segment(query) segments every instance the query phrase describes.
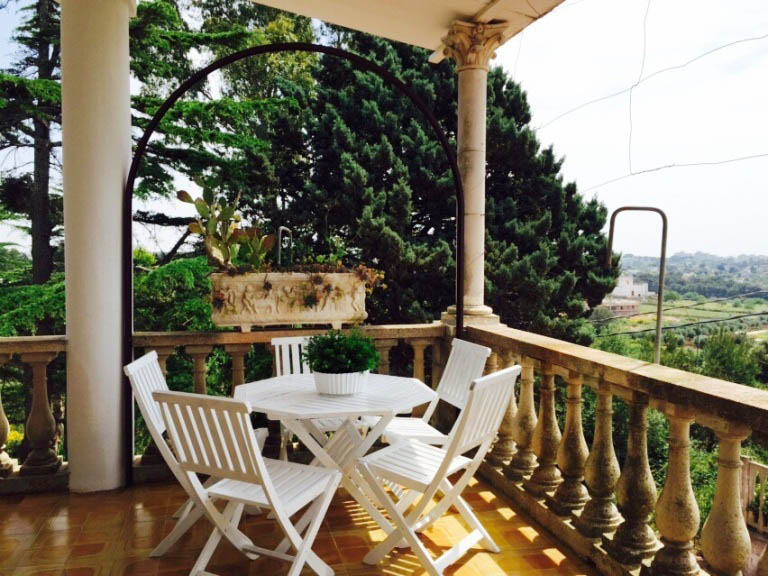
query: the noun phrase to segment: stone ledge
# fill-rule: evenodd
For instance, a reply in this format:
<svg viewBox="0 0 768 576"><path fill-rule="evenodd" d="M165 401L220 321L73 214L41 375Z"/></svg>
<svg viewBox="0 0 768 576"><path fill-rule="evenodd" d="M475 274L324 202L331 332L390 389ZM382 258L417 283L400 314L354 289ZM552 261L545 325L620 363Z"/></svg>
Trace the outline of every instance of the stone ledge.
<svg viewBox="0 0 768 576"><path fill-rule="evenodd" d="M161 462L157 464L141 464L141 456L134 456L132 472L132 479L134 484L141 484L171 480L175 477L165 463Z"/></svg>
<svg viewBox="0 0 768 576"><path fill-rule="evenodd" d="M67 491L69 484L69 472L68 465L65 461L61 466L54 474L36 475L30 475L20 476L18 467L16 467L11 475L6 478L0 478L0 495Z"/></svg>

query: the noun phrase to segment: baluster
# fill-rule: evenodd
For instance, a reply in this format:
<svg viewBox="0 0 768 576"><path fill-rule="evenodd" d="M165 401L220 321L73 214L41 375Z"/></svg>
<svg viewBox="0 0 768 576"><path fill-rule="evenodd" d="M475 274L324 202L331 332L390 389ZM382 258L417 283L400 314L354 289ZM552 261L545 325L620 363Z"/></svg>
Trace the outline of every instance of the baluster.
<svg viewBox="0 0 768 576"><path fill-rule="evenodd" d="M245 368L244 361L245 357L250 350L251 346L250 344L230 344L225 346L225 351L230 354L232 361L232 378L233 380L232 395L236 387L245 383Z"/></svg>
<svg viewBox="0 0 768 576"><path fill-rule="evenodd" d="M408 341L413 351L413 377L422 382L425 380L425 373L424 352L427 346L431 345L431 341L427 339L416 339Z"/></svg>
<svg viewBox="0 0 768 576"><path fill-rule="evenodd" d="M749 533L742 514L739 489L740 483L740 469L742 465L740 458L741 443L749 434L748 430L740 426L732 425L724 430L716 430L720 445L718 464L718 473L714 498L711 511L701 531L701 547L704 558L712 569L712 573L724 576L737 576L746 567L751 553L751 545Z"/></svg>
<svg viewBox="0 0 768 576"><path fill-rule="evenodd" d="M617 486L617 497L620 511L624 518L624 522L620 524L611 541L606 540L605 546L613 558L624 564L634 565L639 564L642 559L652 557L657 549L658 543L653 531L648 524L648 520L654 509L656 501L656 489L649 465L647 450L647 422L648 396L634 391L629 404L629 426L626 459Z"/></svg>
<svg viewBox="0 0 768 576"><path fill-rule="evenodd" d="M496 350L492 350L486 362L486 365L484 369L484 376L492 373L498 371L499 367L499 355Z"/></svg>
<svg viewBox="0 0 768 576"><path fill-rule="evenodd" d="M768 576L768 546L766 546L758 562L756 570L754 576Z"/></svg>
<svg viewBox="0 0 768 576"><path fill-rule="evenodd" d="M378 339L374 340L374 344L379 354L379 366L378 370L379 374L383 374L388 375L390 372L390 350L397 345L397 339Z"/></svg>
<svg viewBox="0 0 768 576"><path fill-rule="evenodd" d="M163 375L166 376L167 374L167 361L168 357L174 353L176 347L170 346L162 346L160 347L155 347L154 349L157 354L158 358L158 364L160 365Z"/></svg>
<svg viewBox="0 0 768 576"><path fill-rule="evenodd" d="M4 478L10 475L13 469L13 463L9 456L5 450L7 441L10 431L10 425L3 408L2 398L0 395L0 478ZM10 360L10 355L6 354L0 354L0 367Z"/></svg>
<svg viewBox="0 0 768 576"><path fill-rule="evenodd" d="M537 426L537 418L534 403L534 383L533 360L524 356L521 360L522 371L520 381L520 402L518 411L513 424L516 451L508 464L503 468L505 476L515 481L520 481L530 474L536 466L536 457L532 450L532 440L534 431Z"/></svg>
<svg viewBox="0 0 768 576"><path fill-rule="evenodd" d="M538 424L534 432L532 443L538 463L529 480L524 483L526 490L535 495L540 496L558 487L562 481L561 473L556 465L558 449L561 439L561 434L557 421L555 409L555 397L556 393L554 369L552 365L545 363L542 367Z"/></svg>
<svg viewBox="0 0 768 576"><path fill-rule="evenodd" d="M21 467L20 474L26 475L53 474L61 465L61 460L55 453L53 448L56 431L56 424L48 398L46 369L48 364L59 354L50 353L28 353L20 355L22 362L31 365L33 374L33 394L31 410L25 428L25 437L29 440L30 450Z"/></svg>
<svg viewBox="0 0 768 576"><path fill-rule="evenodd" d="M622 520L614 503L614 493L620 473L619 464L615 454L612 436L613 399L610 384L601 380L598 385L597 394L596 417L594 436L591 450L585 464L585 480L590 498L579 516L574 522L579 532L590 538L600 538L604 532L613 532Z"/></svg>
<svg viewBox="0 0 768 576"><path fill-rule="evenodd" d="M693 553L693 541L699 529L700 515L692 487L690 473L690 426L693 420L693 412L680 406L668 405L665 411L669 422L669 454L666 480L656 507L656 524L661 536L662 547L656 554L648 574L655 576L692 576L700 573L699 566Z"/></svg>
<svg viewBox="0 0 768 576"><path fill-rule="evenodd" d="M431 340L425 339L416 339L409 341L409 343L413 350L413 377L422 382L425 380L425 371L424 352L427 346L431 345ZM425 414L428 404L425 404L420 406L414 407L411 413L411 417L421 417Z"/></svg>
<svg viewBox="0 0 768 576"><path fill-rule="evenodd" d="M436 390L442 374L443 365L442 360L442 347L439 339L433 341L431 346L432 356L432 364L431 387Z"/></svg>
<svg viewBox="0 0 768 576"><path fill-rule="evenodd" d="M486 458L489 463L495 466L500 466L511 459L514 453L515 448L514 435L514 424L517 412L517 406L514 392L510 398L510 403L499 428L497 439L491 451ZM515 363L516 357L512 351L507 350L502 354L504 368L512 367Z"/></svg>
<svg viewBox="0 0 768 576"><path fill-rule="evenodd" d="M588 455L588 447L583 433L582 420L582 390L583 380L582 375L576 372L570 371L568 378L566 392L566 417L563 438L559 446L557 454L557 462L563 477L563 481L554 494L548 501L550 508L561 516L568 516L574 511L582 508L589 498L587 490L583 483L585 465Z"/></svg>
<svg viewBox="0 0 768 576"><path fill-rule="evenodd" d="M206 371L206 360L213 348L211 345L193 345L185 347L185 351L193 358L194 366L194 392L198 394L207 394Z"/></svg>

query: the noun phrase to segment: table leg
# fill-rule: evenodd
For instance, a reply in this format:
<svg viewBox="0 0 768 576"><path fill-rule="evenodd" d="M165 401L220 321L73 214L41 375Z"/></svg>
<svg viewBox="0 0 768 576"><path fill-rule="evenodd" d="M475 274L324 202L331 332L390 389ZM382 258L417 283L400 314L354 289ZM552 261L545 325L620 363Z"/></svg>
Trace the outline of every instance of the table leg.
<svg viewBox="0 0 768 576"><path fill-rule="evenodd" d="M305 425L306 421L302 420L290 419L283 420L284 425L288 427L312 453L320 464L328 468L337 469L342 472L341 484L383 530L388 533L395 528L383 515L376 506L377 500L373 495L370 487L356 469L356 463L372 446L395 415L391 414L382 415L374 427L366 435L365 439L361 439L351 420L346 421L344 425L335 433L333 438L323 447L319 444ZM356 446L345 455L340 453L342 463L336 460L328 453L336 445L343 441L343 439L334 440L338 434L345 434ZM351 432L345 428L351 427Z"/></svg>

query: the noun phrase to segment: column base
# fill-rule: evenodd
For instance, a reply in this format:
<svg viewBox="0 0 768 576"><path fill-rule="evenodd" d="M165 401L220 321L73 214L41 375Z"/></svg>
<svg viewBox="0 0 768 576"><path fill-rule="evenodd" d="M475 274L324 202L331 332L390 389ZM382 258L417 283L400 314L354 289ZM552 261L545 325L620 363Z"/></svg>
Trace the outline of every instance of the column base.
<svg viewBox="0 0 768 576"><path fill-rule="evenodd" d="M527 448L521 449L518 447L510 462L503 467L503 472L506 477L515 482L521 482L529 477L536 468L537 464L537 460L533 451Z"/></svg>
<svg viewBox="0 0 768 576"><path fill-rule="evenodd" d="M494 314L491 308L487 306L482 305L480 306L464 306L464 322L465 326L482 325L501 325L500 317L496 314ZM451 305L446 311L442 313L440 321L451 328L456 326L456 305Z"/></svg>
<svg viewBox="0 0 768 576"><path fill-rule="evenodd" d="M13 472L14 466L13 460L4 452L0 452L0 478L7 478Z"/></svg>
<svg viewBox="0 0 768 576"><path fill-rule="evenodd" d="M595 495L586 503L580 515L574 519L574 525L579 532L586 537L598 540L602 539L603 534L615 531L623 521L613 501L613 493L601 496Z"/></svg>
<svg viewBox="0 0 768 576"><path fill-rule="evenodd" d="M54 455L53 458L35 458L32 453L24 462L21 467L19 472L21 476L44 475L53 474L62 466L62 458Z"/></svg>

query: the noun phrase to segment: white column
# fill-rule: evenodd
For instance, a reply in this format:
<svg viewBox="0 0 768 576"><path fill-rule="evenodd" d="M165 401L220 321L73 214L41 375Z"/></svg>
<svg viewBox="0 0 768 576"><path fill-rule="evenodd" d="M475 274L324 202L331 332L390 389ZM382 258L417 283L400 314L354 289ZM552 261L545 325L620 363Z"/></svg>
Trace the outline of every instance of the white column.
<svg viewBox="0 0 768 576"><path fill-rule="evenodd" d="M62 0L61 28L63 160L67 342L67 419L71 490L82 492L113 489L123 484L125 476L122 437L123 423L121 349L121 231L122 192L131 158L131 120L128 24L135 11L134 0Z"/></svg>
<svg viewBox="0 0 768 576"><path fill-rule="evenodd" d="M455 60L458 77L458 160L465 197L465 229L464 233L465 253L464 271L465 275L464 301L466 321L469 325L474 320L498 322L498 316L493 316L490 307L484 305L484 273L486 134L487 82L489 60L495 56L494 50L503 43L503 31L509 26L506 22L490 24L455 21L449 34L443 39L445 55Z"/></svg>

